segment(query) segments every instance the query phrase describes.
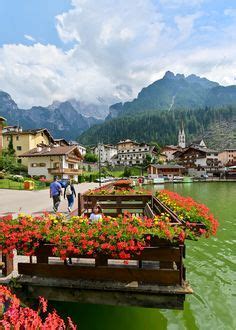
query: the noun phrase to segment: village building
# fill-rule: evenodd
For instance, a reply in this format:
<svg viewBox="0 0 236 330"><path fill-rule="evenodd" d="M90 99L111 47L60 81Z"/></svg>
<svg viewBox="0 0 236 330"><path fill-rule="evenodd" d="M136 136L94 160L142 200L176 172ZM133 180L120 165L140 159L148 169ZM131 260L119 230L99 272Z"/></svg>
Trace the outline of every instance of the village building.
<svg viewBox="0 0 236 330"><path fill-rule="evenodd" d="M47 129L40 129L24 130L20 127L15 126L13 130L13 126L5 127L3 131L3 149L7 149L11 140L12 140L13 147L15 151L15 154L18 159L18 162L26 166L28 165L28 158L19 158L23 154L34 148L36 148L38 144L42 144L47 145L54 143L54 139L53 138Z"/></svg>
<svg viewBox="0 0 236 330"><path fill-rule="evenodd" d="M203 139L198 139L200 140L196 140L192 142L189 146L189 147L192 146L190 147L203 148L207 148L207 147Z"/></svg>
<svg viewBox="0 0 236 330"><path fill-rule="evenodd" d="M150 155L152 159L156 158L158 155L158 151L156 147L156 146L149 145L144 143L137 143L136 141L126 140L124 141L120 141L117 145L117 155L112 157L112 161L113 165L121 165L126 166L139 165L144 163L146 159L147 155Z"/></svg>
<svg viewBox="0 0 236 330"><path fill-rule="evenodd" d="M80 165L82 160L82 156L77 146L71 146L49 145L47 146L39 144L37 147L30 150L20 156L23 159L27 159L28 171L29 176L41 176L47 179L52 180L55 175L63 179L68 179L70 178L78 182L78 175L82 174L82 170L80 169Z"/></svg>
<svg viewBox="0 0 236 330"><path fill-rule="evenodd" d="M236 148L228 148L230 149L225 149L220 152L219 155L219 159L222 165L225 166L232 166L236 165Z"/></svg>
<svg viewBox="0 0 236 330"><path fill-rule="evenodd" d="M86 153L86 148L80 144L76 141L69 141L69 145L76 145L78 148L82 156L84 157Z"/></svg>
<svg viewBox="0 0 236 330"><path fill-rule="evenodd" d="M147 170L149 178L153 178L152 179L160 177L165 177L172 178L177 176L182 176L185 171L185 167L180 165L170 164L163 165L155 164L150 164L147 168Z"/></svg>
<svg viewBox="0 0 236 330"><path fill-rule="evenodd" d="M62 146L69 146L70 145L68 141L66 139L62 138L58 139L54 139L54 143L59 145Z"/></svg>
<svg viewBox="0 0 236 330"><path fill-rule="evenodd" d="M107 144L98 144L97 146L93 148L93 151L96 156L99 158L102 165L108 164L111 164L112 162L112 158L117 155L117 147L113 145Z"/></svg>
<svg viewBox="0 0 236 330"><path fill-rule="evenodd" d="M171 145L167 145L163 147L160 152L162 152L160 153L166 156L166 160L168 161L172 161L174 158L174 153L179 150L182 149L177 146Z"/></svg>
<svg viewBox="0 0 236 330"><path fill-rule="evenodd" d="M164 164L167 162L167 158L166 154L162 153L161 152L158 156L158 162Z"/></svg>
<svg viewBox="0 0 236 330"><path fill-rule="evenodd" d="M3 139L2 135L4 122L5 122L5 118L1 117L0 118L0 154L2 153L3 145Z"/></svg>
<svg viewBox="0 0 236 330"><path fill-rule="evenodd" d="M206 148L202 148L190 146L181 152L176 152L175 157L176 162L181 165L185 167L188 171L189 174L195 176L200 176L204 174L207 174L212 175L218 171L219 166L219 162L218 151L213 150Z"/></svg>

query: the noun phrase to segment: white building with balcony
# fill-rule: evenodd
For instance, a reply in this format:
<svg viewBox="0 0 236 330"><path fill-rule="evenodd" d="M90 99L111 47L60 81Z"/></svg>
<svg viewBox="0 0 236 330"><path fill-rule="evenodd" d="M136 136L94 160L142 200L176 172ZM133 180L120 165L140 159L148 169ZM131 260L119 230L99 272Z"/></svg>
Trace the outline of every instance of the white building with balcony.
<svg viewBox="0 0 236 330"><path fill-rule="evenodd" d="M127 140L123 141L120 141L117 145L117 147L118 151L117 156L113 157L112 161L113 165L121 165L128 166L139 165L143 164L146 159L147 155L149 155L153 158L157 157L158 151L156 147L144 143L140 143L140 144L135 141Z"/></svg>
<svg viewBox="0 0 236 330"><path fill-rule="evenodd" d="M77 146L59 146L61 145L44 146L38 145L36 148L32 149L25 153L20 156L20 157L28 159L28 174L32 176L41 176L47 179L51 180L55 175L62 179L72 179L76 181L78 180L78 175L83 173L80 168L80 164L82 160L82 156Z"/></svg>
<svg viewBox="0 0 236 330"><path fill-rule="evenodd" d="M107 144L100 144L94 148L93 151L96 156L97 154L98 160L99 158L99 153L100 155L100 160L101 164L107 164L105 163L111 164L112 162L112 158L117 155L117 147L113 145Z"/></svg>

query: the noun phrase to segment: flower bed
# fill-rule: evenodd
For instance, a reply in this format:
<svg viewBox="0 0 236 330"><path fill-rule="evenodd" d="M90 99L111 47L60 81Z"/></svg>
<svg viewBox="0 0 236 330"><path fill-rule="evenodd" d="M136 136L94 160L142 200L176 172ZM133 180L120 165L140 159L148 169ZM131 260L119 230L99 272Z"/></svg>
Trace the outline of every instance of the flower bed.
<svg viewBox="0 0 236 330"><path fill-rule="evenodd" d="M117 181L113 184L115 189L119 189L123 188L127 189L131 188L132 182L131 180L122 180L122 179Z"/></svg>
<svg viewBox="0 0 236 330"><path fill-rule="evenodd" d="M0 285L0 329L20 329L24 330L29 329L33 330L44 329L44 330L51 329L76 329L76 327L68 316L67 321L67 325L64 321L57 313L55 310L49 314L47 311L47 301L43 297L39 297L39 306L37 311L27 307L22 306L19 299L6 287Z"/></svg>
<svg viewBox="0 0 236 330"><path fill-rule="evenodd" d="M130 188L128 189L126 188L114 189L114 187L109 188L111 189L106 189L100 188L88 191L86 194L87 195L91 196L96 195L100 196L101 195L105 195L103 196L110 195L116 195L120 196L125 195L149 195L153 194L149 191L144 189L134 189Z"/></svg>
<svg viewBox="0 0 236 330"><path fill-rule="evenodd" d="M196 202L190 197L185 197L181 196L177 193L166 190L162 190L161 192L157 193L157 196L160 200L163 203L167 206L173 211L177 214L180 220L184 221L186 228L191 228L192 230L197 227L198 224L204 224L205 228L201 228L199 227L198 231L200 235L205 235L205 237L209 237L211 235L215 235L217 231L218 225L218 221L214 217L214 215L210 213L210 211L204 204L200 204Z"/></svg>
<svg viewBox="0 0 236 330"><path fill-rule="evenodd" d="M157 195L165 204L178 214L179 218L187 220L181 224L173 224L168 213L162 213L152 219L134 216L128 213L114 218L104 216L100 221L91 224L86 216L74 216L68 220L62 214L54 215L45 214L39 217L32 217L28 215L20 215L14 220L9 215L0 219L0 250L4 254L11 254L15 248L21 255L33 255L41 243L54 244L53 254L64 259L68 256L73 255L84 255L94 257L101 254L108 255L112 258L129 259L136 255L140 255L143 249L150 245L150 241L152 236L171 241L172 242L183 242L185 238L194 239L202 235L208 238L211 234L215 234L218 224L217 222L206 207L195 202L191 199L182 197L174 193L163 191ZM200 222L204 224L205 228L198 226Z"/></svg>

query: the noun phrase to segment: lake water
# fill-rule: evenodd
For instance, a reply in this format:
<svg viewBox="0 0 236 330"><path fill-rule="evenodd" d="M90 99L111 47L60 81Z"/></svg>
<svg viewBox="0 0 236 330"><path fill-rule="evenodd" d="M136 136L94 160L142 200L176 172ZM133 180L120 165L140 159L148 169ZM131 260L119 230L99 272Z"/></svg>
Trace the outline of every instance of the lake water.
<svg viewBox="0 0 236 330"><path fill-rule="evenodd" d="M65 303L52 303L60 314L65 316L70 315L78 325L80 330L158 330L209 329L219 330L224 329L228 330L232 329L236 329L236 294L235 289L236 285L236 262L235 258L236 252L236 182L227 183L201 183L169 184L165 186L166 189L173 190L185 196L191 196L197 201L201 202L207 205L218 219L220 224L217 236L209 239L201 239L196 242L187 241L186 258L185 263L187 271L187 279L190 283L194 291L194 294L187 296L183 311L152 309L128 307L116 307L100 305L77 304ZM159 189L160 187L155 186L148 188L155 189Z"/></svg>

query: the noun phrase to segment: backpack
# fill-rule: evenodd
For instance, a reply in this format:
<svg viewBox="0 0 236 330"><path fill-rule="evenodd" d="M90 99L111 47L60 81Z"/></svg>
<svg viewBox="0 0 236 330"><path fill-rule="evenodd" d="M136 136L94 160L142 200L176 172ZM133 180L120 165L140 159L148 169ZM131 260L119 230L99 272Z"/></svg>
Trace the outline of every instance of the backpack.
<svg viewBox="0 0 236 330"><path fill-rule="evenodd" d="M66 188L66 193L67 197L68 195L72 195L72 192L71 185L68 185Z"/></svg>

